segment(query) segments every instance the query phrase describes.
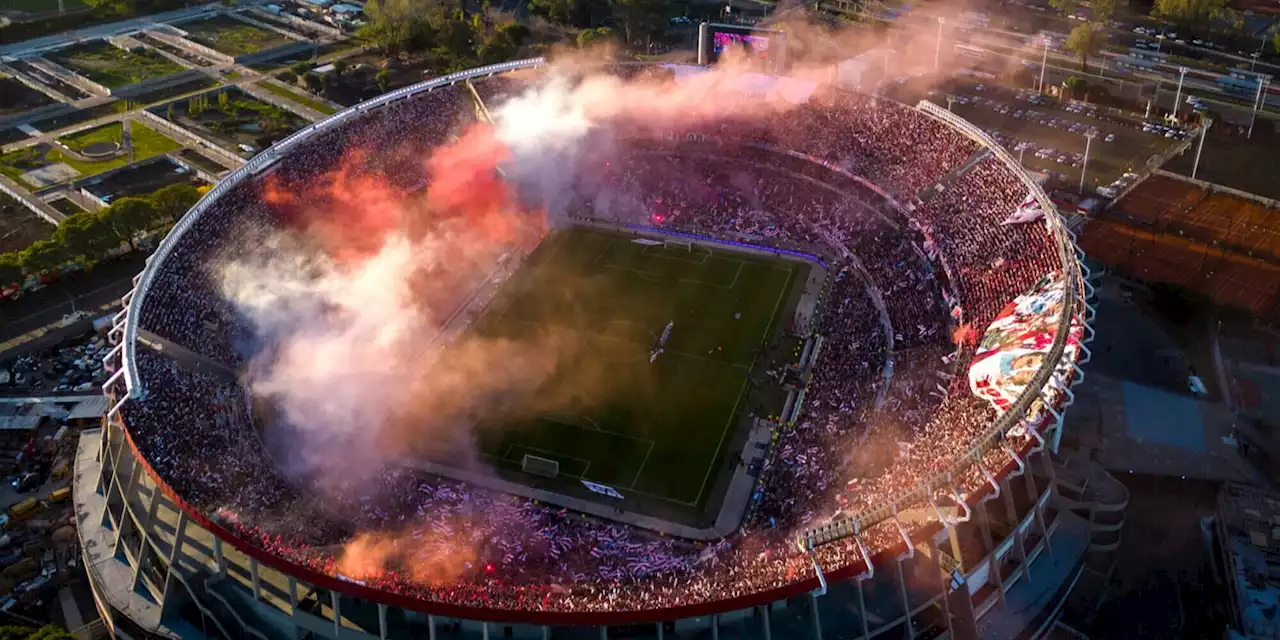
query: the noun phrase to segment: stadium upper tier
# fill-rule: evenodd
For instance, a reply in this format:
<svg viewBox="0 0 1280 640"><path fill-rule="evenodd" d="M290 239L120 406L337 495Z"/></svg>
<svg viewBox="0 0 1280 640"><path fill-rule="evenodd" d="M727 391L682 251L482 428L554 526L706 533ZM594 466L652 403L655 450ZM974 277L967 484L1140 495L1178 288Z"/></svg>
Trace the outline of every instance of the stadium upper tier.
<svg viewBox="0 0 1280 640"><path fill-rule="evenodd" d="M521 86L493 74L544 66L540 58L463 72L390 93L306 128L266 151L217 185L168 234L138 281L112 334L119 344L106 363L115 373L105 389L133 447L155 483L196 522L255 560L315 585L372 601L448 616L554 624L619 624L711 614L819 589L815 562L831 581L869 572L877 561L968 517L973 503L999 490L999 482L1060 426L1081 346L1072 343L1087 329L1083 279L1076 248L1046 196L1005 152L965 121L927 105L916 108L836 88L822 88L784 116L764 123L710 122L619 145L618 167L602 180L664 204L664 216L636 210L625 220L702 236L805 251L828 261L830 276L813 332L825 338L797 423L779 428L769 470L761 476L758 499L739 531L717 543L696 545L404 469L385 468L378 494L318 499L279 471L257 437L242 384L221 374L193 370L142 344L139 333L149 332L236 371L247 364L237 345L253 340L252 329L221 296L208 264L245 250L264 234L287 223L264 195L265 175L283 185L301 185L359 154L360 171L410 192L426 181L422 159L478 114L473 98L496 100ZM1060 309L1041 351L999 413L971 391L966 369L980 347L975 342L1008 304L1049 275L1058 274ZM415 543L443 557L464 546L476 555L446 579L391 569L357 580L339 575L338 555L359 533L407 531ZM1009 217L1030 203L1046 212L1043 221L1007 224ZM804 191L810 178L838 186L848 200ZM575 208L575 215L620 217L594 202Z"/></svg>

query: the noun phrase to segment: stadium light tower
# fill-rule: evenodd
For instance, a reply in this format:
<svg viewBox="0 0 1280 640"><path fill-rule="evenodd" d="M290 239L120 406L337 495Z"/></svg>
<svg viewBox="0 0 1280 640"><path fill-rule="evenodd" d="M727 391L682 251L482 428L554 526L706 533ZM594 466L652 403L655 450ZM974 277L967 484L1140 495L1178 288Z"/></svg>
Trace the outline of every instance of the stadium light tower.
<svg viewBox="0 0 1280 640"><path fill-rule="evenodd" d="M1208 131L1213 122L1212 118L1205 117L1203 120L1199 143L1193 165L1193 169L1191 173L1191 178L1195 180L1200 160L1201 154Z"/></svg>
<svg viewBox="0 0 1280 640"><path fill-rule="evenodd" d="M937 19L938 25L937 42L935 52L935 63L934 68L936 74L940 70L940 56L942 43L943 27L946 20L940 16Z"/></svg>
<svg viewBox="0 0 1280 640"><path fill-rule="evenodd" d="M1189 69L1183 65L1178 68L1179 74L1179 79L1173 109L1173 115L1176 119L1178 112L1182 89L1185 76Z"/></svg>
<svg viewBox="0 0 1280 640"><path fill-rule="evenodd" d="M1044 86L1045 74L1047 66L1047 55L1051 39L1047 35L1043 37L1043 43L1044 47L1043 52L1041 69L1037 91L1043 94L1044 90Z"/></svg>
<svg viewBox="0 0 1280 640"><path fill-rule="evenodd" d="M1257 78L1258 84L1258 89L1251 114L1250 122L1247 134L1247 138L1251 139L1252 132L1254 127L1258 110L1265 102L1264 94L1269 81L1264 78Z"/></svg>
<svg viewBox="0 0 1280 640"><path fill-rule="evenodd" d="M1093 130L1090 130L1085 132L1086 142L1086 148L1081 170L1080 185L1079 191L1082 195L1084 192L1085 182L1088 163L1092 140L1097 136L1097 132Z"/></svg>

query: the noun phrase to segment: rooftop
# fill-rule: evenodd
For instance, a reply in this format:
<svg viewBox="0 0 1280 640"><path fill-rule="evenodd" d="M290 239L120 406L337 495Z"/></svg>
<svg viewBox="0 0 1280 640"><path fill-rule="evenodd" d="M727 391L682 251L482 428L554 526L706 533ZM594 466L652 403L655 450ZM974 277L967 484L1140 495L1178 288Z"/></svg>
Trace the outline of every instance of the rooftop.
<svg viewBox="0 0 1280 640"><path fill-rule="evenodd" d="M1280 619L1276 619L1280 606L1280 495L1243 485L1226 484L1219 495L1218 519L1223 551L1226 556L1230 587L1234 593L1239 625L1245 636L1253 638L1272 638L1280 636Z"/></svg>

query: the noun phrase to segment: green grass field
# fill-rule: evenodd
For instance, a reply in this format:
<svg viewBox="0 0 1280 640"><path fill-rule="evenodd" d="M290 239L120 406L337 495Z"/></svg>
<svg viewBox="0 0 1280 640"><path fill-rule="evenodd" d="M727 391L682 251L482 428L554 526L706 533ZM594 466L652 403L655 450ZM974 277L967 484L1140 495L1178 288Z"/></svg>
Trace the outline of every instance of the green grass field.
<svg viewBox="0 0 1280 640"><path fill-rule="evenodd" d="M72 46L47 55L51 60L78 73L91 80L109 88L113 88L130 85L149 79L183 71L183 67L149 50L134 52L126 51L103 41Z"/></svg>
<svg viewBox="0 0 1280 640"><path fill-rule="evenodd" d="M289 38L276 32L263 28L226 16L217 16L212 18L183 23L179 27L188 32L190 39L230 56L240 56L284 45L294 41Z"/></svg>
<svg viewBox="0 0 1280 640"><path fill-rule="evenodd" d="M543 242L502 289L468 335L461 339L547 340L569 354L535 392L541 411L522 411L520 418L489 420L475 427L481 453L508 475L518 474L524 454L553 459L560 463L560 480L577 485L580 478L610 485L627 496L645 496L676 508L700 508L708 501L724 452L751 409L778 412L781 402L763 389L754 389L749 379L763 349L794 311L796 286L807 278L808 265L730 251L644 246L627 236L577 229L558 233ZM670 320L675 324L664 351L651 365L648 354Z"/></svg>

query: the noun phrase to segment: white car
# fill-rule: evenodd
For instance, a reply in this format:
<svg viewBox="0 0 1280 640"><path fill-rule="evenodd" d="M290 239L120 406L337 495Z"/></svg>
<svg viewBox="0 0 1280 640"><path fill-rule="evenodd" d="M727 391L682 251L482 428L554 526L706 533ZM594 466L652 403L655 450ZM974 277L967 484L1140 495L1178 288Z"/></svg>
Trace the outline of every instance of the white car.
<svg viewBox="0 0 1280 640"><path fill-rule="evenodd" d="M1104 142L1110 143L1114 141L1116 137L1115 134L1109 134L1104 137Z"/></svg>

